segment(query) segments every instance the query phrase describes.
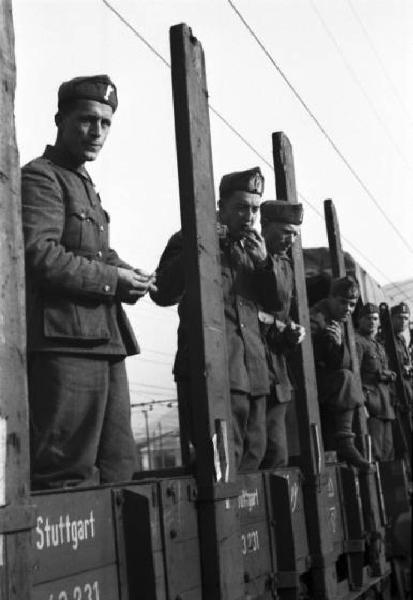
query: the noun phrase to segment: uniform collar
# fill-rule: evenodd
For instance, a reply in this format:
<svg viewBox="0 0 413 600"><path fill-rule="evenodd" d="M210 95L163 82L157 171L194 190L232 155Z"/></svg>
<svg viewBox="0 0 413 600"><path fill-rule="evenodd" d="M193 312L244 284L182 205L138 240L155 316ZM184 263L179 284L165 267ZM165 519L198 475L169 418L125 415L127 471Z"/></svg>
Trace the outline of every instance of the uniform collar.
<svg viewBox="0 0 413 600"><path fill-rule="evenodd" d="M63 149L51 145L47 145L44 152L43 157L50 160L57 165L63 167L72 171L76 173L93 184L91 178L84 165L77 165L70 154Z"/></svg>

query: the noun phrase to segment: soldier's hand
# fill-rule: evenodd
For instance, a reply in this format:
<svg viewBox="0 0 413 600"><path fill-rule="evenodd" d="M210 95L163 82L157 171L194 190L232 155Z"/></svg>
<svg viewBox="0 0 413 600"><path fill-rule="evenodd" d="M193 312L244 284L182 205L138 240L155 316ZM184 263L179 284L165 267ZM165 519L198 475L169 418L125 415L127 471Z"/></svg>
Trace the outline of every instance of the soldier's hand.
<svg viewBox="0 0 413 600"><path fill-rule="evenodd" d="M290 345L299 345L303 340L305 336L305 328L302 326L292 321L288 323L284 330L284 334L286 342Z"/></svg>
<svg viewBox="0 0 413 600"><path fill-rule="evenodd" d="M342 332L341 327L339 323L335 321L332 321L325 327L324 331L326 336L336 345L341 346L342 342Z"/></svg>
<svg viewBox="0 0 413 600"><path fill-rule="evenodd" d="M245 246L247 252L253 261L256 266L263 264L267 258L267 253L265 241L263 237L254 229L250 228L246 233L243 239Z"/></svg>
<svg viewBox="0 0 413 600"><path fill-rule="evenodd" d="M138 299L143 297L154 283L153 274L148 273L139 269L135 270L118 267L118 280L117 295L122 302L133 303L137 301Z"/></svg>

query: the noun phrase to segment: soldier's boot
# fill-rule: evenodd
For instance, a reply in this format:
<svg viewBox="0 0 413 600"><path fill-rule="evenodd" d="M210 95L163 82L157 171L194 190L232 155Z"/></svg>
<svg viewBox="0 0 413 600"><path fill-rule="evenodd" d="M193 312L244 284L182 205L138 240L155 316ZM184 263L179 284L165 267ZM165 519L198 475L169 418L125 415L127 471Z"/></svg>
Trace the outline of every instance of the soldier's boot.
<svg viewBox="0 0 413 600"><path fill-rule="evenodd" d="M363 456L356 447L354 443L355 434L352 432L353 410L338 412L335 418L336 428L335 437L337 453L339 460L346 461L347 463L356 467L362 471L369 471L371 467L370 463Z"/></svg>

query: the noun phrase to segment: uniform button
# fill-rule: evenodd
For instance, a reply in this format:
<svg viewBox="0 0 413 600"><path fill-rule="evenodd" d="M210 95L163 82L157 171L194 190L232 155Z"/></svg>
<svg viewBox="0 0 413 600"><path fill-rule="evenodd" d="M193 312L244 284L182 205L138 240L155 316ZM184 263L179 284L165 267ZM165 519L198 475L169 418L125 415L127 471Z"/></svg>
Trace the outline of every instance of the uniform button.
<svg viewBox="0 0 413 600"><path fill-rule="evenodd" d="M241 328L245 328L245 324L241 323L240 326Z"/></svg>
<svg viewBox="0 0 413 600"><path fill-rule="evenodd" d="M110 285L106 285L108 284L104 285L103 290L106 292L110 292L111 288Z"/></svg>
<svg viewBox="0 0 413 600"><path fill-rule="evenodd" d="M100 225L100 231L103 232L104 230L104 226L102 225Z"/></svg>
<svg viewBox="0 0 413 600"><path fill-rule="evenodd" d="M85 219L86 218L86 214L85 212L81 212L80 215L82 219Z"/></svg>
<svg viewBox="0 0 413 600"><path fill-rule="evenodd" d="M243 302L241 301L239 301L239 306L243 306Z"/></svg>
<svg viewBox="0 0 413 600"><path fill-rule="evenodd" d="M100 259L102 256L102 251L98 251L97 254L97 255Z"/></svg>

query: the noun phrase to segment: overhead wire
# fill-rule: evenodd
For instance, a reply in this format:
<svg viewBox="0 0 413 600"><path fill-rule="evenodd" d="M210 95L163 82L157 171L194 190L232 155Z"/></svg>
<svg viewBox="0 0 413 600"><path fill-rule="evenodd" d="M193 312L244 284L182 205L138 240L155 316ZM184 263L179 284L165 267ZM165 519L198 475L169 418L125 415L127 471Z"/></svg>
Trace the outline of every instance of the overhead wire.
<svg viewBox="0 0 413 600"><path fill-rule="evenodd" d="M356 10L352 1L353 0L347 0L351 13L358 24L366 41L380 68L394 97L410 122L410 125L413 125L413 119L402 98L397 88L387 70L375 46L369 33L360 16Z"/></svg>
<svg viewBox="0 0 413 600"><path fill-rule="evenodd" d="M274 170L273 164L266 158L217 110L209 103L209 108L214 115L220 120L259 158L272 170ZM143 35L114 8L108 0L101 0L119 19L123 23L144 43L146 47L160 59L162 63L170 69L171 65L154 47L151 43L146 40ZM409 299L401 288L394 282L361 251L349 239L342 235L342 239L350 246L371 266L387 281L397 287L407 300ZM299 198L307 205L324 221L324 216L320 210L316 207L301 193L297 191ZM276 65L276 67L296 96L297 93L281 70ZM244 22L243 18L231 1L227 0L239 15L241 20ZM245 22L246 27L249 28L248 24ZM256 38L260 46L261 42ZM255 38L255 33L251 33ZM303 102L299 96L301 104Z"/></svg>
<svg viewBox="0 0 413 600"><path fill-rule="evenodd" d="M409 251L413 255L413 247L399 230L389 217L364 181L339 148L320 121L290 81L267 48L255 32L235 5L232 0L227 0L227 2L255 41L284 81L295 97L304 109L349 171L376 207L391 228Z"/></svg>
<svg viewBox="0 0 413 600"><path fill-rule="evenodd" d="M367 92L362 82L356 73L337 40L317 6L315 0L309 0L311 7L319 20L323 29L336 49L352 80L361 92L374 116L384 132L388 140L404 164L410 170L412 166L389 130L370 96Z"/></svg>

